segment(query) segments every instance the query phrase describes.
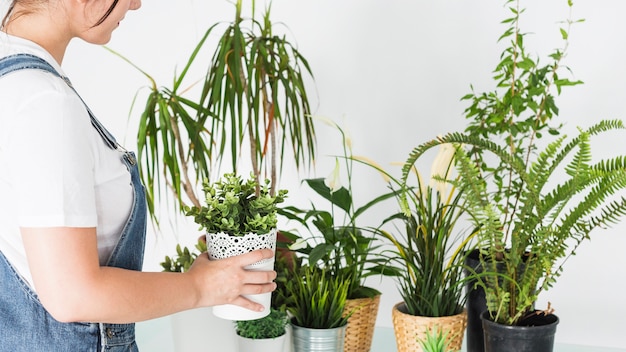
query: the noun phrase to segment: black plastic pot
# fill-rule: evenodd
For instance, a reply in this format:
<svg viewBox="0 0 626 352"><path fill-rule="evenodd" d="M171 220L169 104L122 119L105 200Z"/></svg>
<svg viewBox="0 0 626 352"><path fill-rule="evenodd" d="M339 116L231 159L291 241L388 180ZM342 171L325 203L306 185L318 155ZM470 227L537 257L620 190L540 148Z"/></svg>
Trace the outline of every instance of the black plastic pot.
<svg viewBox="0 0 626 352"><path fill-rule="evenodd" d="M466 304L467 313L466 346L468 352L484 352L483 333L482 322L480 316L486 309L486 302L485 293L481 286L474 287L476 279L467 281L466 286L467 299ZM477 272L481 272L478 250L472 250L467 256L465 262L466 266ZM466 276L470 274L469 270L465 269Z"/></svg>
<svg viewBox="0 0 626 352"><path fill-rule="evenodd" d="M466 301L467 317L466 342L467 352L485 352L484 339L483 324L481 320L481 314L487 310L485 293L483 287L475 285L477 281L476 279L466 281L466 289L467 297ZM480 261L480 252L477 248L467 254L465 261L465 265L473 271L473 272L468 269L464 270L467 278L474 273L480 274L484 271ZM496 264L497 270L504 271L504 264ZM519 269L520 275L526 267L523 264Z"/></svg>
<svg viewBox="0 0 626 352"><path fill-rule="evenodd" d="M558 317L554 314L542 315L544 314L535 315L522 321L519 325L514 326L499 324L491 321L488 312L484 312L481 317L484 333L484 352L552 352L554 347L554 339L559 321Z"/></svg>

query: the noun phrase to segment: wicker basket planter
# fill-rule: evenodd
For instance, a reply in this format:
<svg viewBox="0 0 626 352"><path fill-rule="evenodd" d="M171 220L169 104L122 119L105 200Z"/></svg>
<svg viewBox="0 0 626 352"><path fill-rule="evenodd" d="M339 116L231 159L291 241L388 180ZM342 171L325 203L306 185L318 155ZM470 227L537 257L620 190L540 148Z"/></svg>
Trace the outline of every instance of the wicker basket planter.
<svg viewBox="0 0 626 352"><path fill-rule="evenodd" d="M344 352L369 352L371 347L378 311L380 300L380 295L370 298L348 299L344 310L346 313L354 310L354 312L348 320L345 338Z"/></svg>
<svg viewBox="0 0 626 352"><path fill-rule="evenodd" d="M395 305L392 310L392 319L398 352L421 352L422 348L418 341L426 337L426 332L433 328L442 329L447 332L448 349L456 351L461 349L462 343L467 322L467 313L465 310L461 313L453 316L441 317L430 317L414 316L406 313L405 303L401 302Z"/></svg>

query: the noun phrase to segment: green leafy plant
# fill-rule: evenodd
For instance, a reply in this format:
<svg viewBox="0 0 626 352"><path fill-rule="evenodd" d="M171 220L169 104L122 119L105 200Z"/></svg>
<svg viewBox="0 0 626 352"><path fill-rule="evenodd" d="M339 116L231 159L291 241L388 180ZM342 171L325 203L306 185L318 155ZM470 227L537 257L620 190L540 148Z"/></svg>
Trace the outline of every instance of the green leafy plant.
<svg viewBox="0 0 626 352"><path fill-rule="evenodd" d="M343 156L335 158L335 168L327 178L318 178L306 179L302 181L321 198L330 203L330 208L321 206L319 201L312 201L309 209L292 206L287 206L281 209L281 214L303 226L308 233L304 235L292 234L297 243L292 248L306 257L310 265L322 266L333 275L340 277L349 282L348 299L370 298L380 294L378 290L365 286L366 278L383 273L380 269L384 260L373 253L379 249L373 231L358 224L358 218L372 207L394 196L393 191L376 197L357 209L354 203L352 182L353 170L353 157L349 141L343 129L331 121L327 121L330 125L338 130L342 138ZM347 176L347 188L340 184L339 176L342 163Z"/></svg>
<svg viewBox="0 0 626 352"><path fill-rule="evenodd" d="M165 272L187 272L193 263L200 253L206 252L207 249L205 241L198 241L195 246L195 250L191 250L187 247L183 247L179 244L177 244L176 249L176 254L171 257L166 255L164 261L160 263L160 264Z"/></svg>
<svg viewBox="0 0 626 352"><path fill-rule="evenodd" d="M415 183L410 185L408 180L401 181L379 167L376 168L384 174L389 181L389 188L398 190L396 194L398 202L406 201L403 210L386 218L377 232L392 243L392 247L383 253L391 265L385 269L395 277L408 314L417 316L438 317L451 316L461 313L465 304L464 277L464 267L465 257L472 247L471 240L476 232L464 236L457 223L466 216L462 188L449 187L447 183L452 176L454 148L441 148L439 155L435 158L430 182L426 183L417 168L413 167L411 172L415 177ZM388 225L394 225L395 230L386 230Z"/></svg>
<svg viewBox="0 0 626 352"><path fill-rule="evenodd" d="M252 339L268 339L280 337L286 333L286 327L288 323L288 317L285 311L279 310L272 307L269 314L261 319L241 321L235 321L237 335Z"/></svg>
<svg viewBox="0 0 626 352"><path fill-rule="evenodd" d="M302 265L294 269L290 278L286 283L285 289L289 296L287 307L292 316L292 321L296 326L318 329L327 329L340 327L346 324L351 314L344 314L344 310L348 293L349 281L345 281L340 277L332 275L326 269L308 265Z"/></svg>
<svg viewBox="0 0 626 352"><path fill-rule="evenodd" d="M200 207L201 198L196 191L201 180L216 180L210 170L217 170L225 159L232 168L229 172L238 173L239 168L246 165L240 162L240 154L250 154L249 164L258 184L264 171L269 174L273 195L283 165L284 155L289 151L297 168L311 162L315 154L315 128L309 116L310 110L308 94L305 87L313 77L308 62L286 34L276 33L271 18L271 4L259 19L255 17L256 0L251 1L251 17L244 16L242 1L236 0L234 20L228 23L219 22L209 27L190 55L183 69L174 77L172 87L159 87L153 77L126 58L111 50L147 77L150 82L150 91L140 118L137 140L141 177L146 187L149 210L152 219L158 224L155 214L155 203L161 199L161 185L166 184L177 208L183 213L186 206ZM225 26L202 78L188 77L208 40L217 31ZM190 95L196 92L200 95L194 97Z"/></svg>
<svg viewBox="0 0 626 352"><path fill-rule="evenodd" d="M592 159L591 138L600 134L625 128L619 120L604 120L586 129L580 129L576 137L559 136L558 127L550 126L551 119L558 114L553 91L560 94L563 87L581 84L559 76L568 43L570 26L577 21L568 19L560 30L565 46L549 55L550 62L544 66L527 54L523 44L525 35L519 29L521 11L518 1L508 0L507 4L513 16L502 21L509 26L500 39L510 41L495 72L496 91L482 94L471 93L463 98L473 102L465 112L472 121L464 133L451 133L424 143L413 149L403 168L402 181L407 179L415 162L429 149L446 144L455 146L459 178L449 182L463 190L463 197L472 222L477 228L476 238L482 272L477 273L478 283L484 288L490 317L495 322L508 325L523 325L526 318L537 313L534 306L539 294L555 285L564 265L593 230L610 226L626 214L626 200L619 196L626 186L626 164L623 156L597 160ZM552 140L539 142L544 131L551 132ZM408 199L404 198L401 204L406 214L410 212ZM567 2L571 13L572 2Z"/></svg>
<svg viewBox="0 0 626 352"><path fill-rule="evenodd" d="M425 338L419 341L421 347L423 352L455 352L455 351L448 349L448 345L447 341L449 332L437 327L438 326L434 326L428 329L427 329Z"/></svg>
<svg viewBox="0 0 626 352"><path fill-rule="evenodd" d="M258 184L253 174L246 180L237 174L226 174L219 180L213 183L205 182L203 189L205 193L205 206L187 208L186 214L193 217L195 222L203 229L210 233L218 233L223 232L232 236L242 236L248 233L265 234L276 228L277 220L278 204L284 201L288 190L279 190L276 195L270 195L270 180L266 180L262 186Z"/></svg>

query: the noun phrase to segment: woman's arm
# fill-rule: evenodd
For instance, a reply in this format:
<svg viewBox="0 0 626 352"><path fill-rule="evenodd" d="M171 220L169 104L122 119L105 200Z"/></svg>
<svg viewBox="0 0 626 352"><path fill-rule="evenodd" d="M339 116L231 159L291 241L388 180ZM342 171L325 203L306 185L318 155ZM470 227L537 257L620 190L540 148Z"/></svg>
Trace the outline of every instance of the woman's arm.
<svg viewBox="0 0 626 352"><path fill-rule="evenodd" d="M273 256L272 250L260 250L239 256L210 262L207 255L199 256L187 273L141 272L110 267L100 267L98 257L95 228L21 228L22 235L33 280L41 302L54 318L63 322L89 322L128 323L156 318L189 309L230 303L254 310L262 310L262 306L241 296L245 294L256 294L274 291L276 285L272 282L276 276L275 272L246 271L245 266Z"/></svg>

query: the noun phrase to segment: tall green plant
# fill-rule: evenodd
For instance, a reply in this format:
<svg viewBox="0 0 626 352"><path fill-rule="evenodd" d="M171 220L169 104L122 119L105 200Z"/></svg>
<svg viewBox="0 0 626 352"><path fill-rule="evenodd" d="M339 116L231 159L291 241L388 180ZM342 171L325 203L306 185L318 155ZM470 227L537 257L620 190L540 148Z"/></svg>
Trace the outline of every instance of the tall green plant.
<svg viewBox="0 0 626 352"><path fill-rule="evenodd" d="M167 194L172 195L180 212L187 206L201 206L197 185L204 180L213 180L217 177L211 173L226 161L234 174L246 166L239 156L249 154L251 158L249 165L259 184L262 177L271 179L272 195L278 182L285 155L291 153L295 167L307 166L315 157L315 129L310 117L309 97L306 88L307 78L312 78L312 72L307 61L285 34L276 34L271 18L271 6L267 7L260 21L255 18L256 1L251 1L252 17L244 17L242 1L236 0L234 21L227 23L217 23L209 27L192 52L183 69L174 79L171 87L159 87L152 77L120 54L114 52L146 76L150 82L150 91L140 118L137 143L141 177L146 187L149 211L154 221L155 203L161 199L161 185L167 185ZM203 77L199 80L188 77L208 39L226 24ZM198 97L190 96L192 92L200 92Z"/></svg>
<svg viewBox="0 0 626 352"><path fill-rule="evenodd" d="M418 170L413 168L414 182L402 182L379 168L386 175L391 189L397 189L397 201L406 201L403 210L385 219L377 232L390 241L393 246L384 255L392 266L385 269L395 276L401 296L409 314L417 316L439 317L456 315L462 312L466 298L464 290L464 267L465 257L471 248L471 240L475 232L464 236L459 223L463 221L466 215L462 188L448 187L448 179L452 177L454 148L442 148L434 163L430 182L426 183ZM385 230L389 224L395 225L395 230Z"/></svg>
<svg viewBox="0 0 626 352"><path fill-rule="evenodd" d="M564 45L548 56L548 64L542 65L523 48L525 35L519 28L521 13L519 0L506 0L505 4L513 15L503 21L508 27L499 40L509 40L494 74L496 89L492 92L478 94L474 92L462 98L472 102L465 112L470 124L464 133L453 133L434 139L414 148L403 168L403 182L407 179L415 162L428 150L447 143L457 147L457 167L460 177L451 183L463 190L468 211L478 229L477 236L482 271L479 275L479 283L485 288L487 304L491 319L502 324L519 325L532 313L539 294L553 286L562 272L564 264L593 230L610 226L626 215L626 201L620 193L626 189L626 160L623 156L593 161L590 141L593 136L624 128L623 122L616 120L601 121L587 129L580 129L578 135L570 139L559 134L559 125L550 124L559 111L555 103L555 94L560 94L563 87L582 84L560 76L569 39L570 26L577 21L571 20L572 1L567 1L570 14L560 32ZM406 198L402 200L403 211L410 213L409 202ZM539 142L546 130L553 140Z"/></svg>
<svg viewBox="0 0 626 352"><path fill-rule="evenodd" d="M590 235L593 230L607 227L618 222L626 213L626 199L619 193L626 190L626 157L620 156L593 162L590 138L605 132L625 128L621 120L601 121L587 130L580 130L579 135L568 140L563 135L550 143L531 160L522 159L510 153L509 149L486 139L459 133L452 133L424 143L413 150L412 157L417 158L431 148L444 144L463 145L467 148L479 148L485 153L489 153L520 181L515 188L517 194L512 207L505 212L498 205L500 196L490 191L486 180L472 158L470 149L458 148L457 157L460 177L452 183L464 190L464 199L473 222L478 228L477 236L481 257L481 266L485 269L478 277L486 291L487 307L494 321L509 325L516 325L533 312L534 304L540 293L552 287L562 272L565 262ZM565 178L560 182L556 182L557 178Z"/></svg>

